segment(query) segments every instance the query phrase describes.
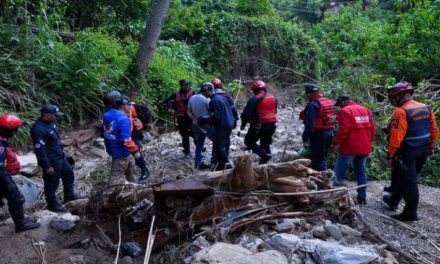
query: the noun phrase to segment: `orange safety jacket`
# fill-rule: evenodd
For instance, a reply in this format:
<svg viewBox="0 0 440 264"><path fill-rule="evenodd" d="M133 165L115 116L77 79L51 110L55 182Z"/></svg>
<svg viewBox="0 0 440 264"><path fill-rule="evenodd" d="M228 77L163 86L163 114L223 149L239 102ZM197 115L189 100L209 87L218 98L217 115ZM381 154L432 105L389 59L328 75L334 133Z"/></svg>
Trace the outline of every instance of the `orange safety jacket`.
<svg viewBox="0 0 440 264"><path fill-rule="evenodd" d="M397 109L394 111L390 124L390 137L388 149L388 158L393 158L399 148L410 149L425 146L429 146L433 149L436 144L438 139L439 131L434 114L426 105L413 100L409 100Z"/></svg>

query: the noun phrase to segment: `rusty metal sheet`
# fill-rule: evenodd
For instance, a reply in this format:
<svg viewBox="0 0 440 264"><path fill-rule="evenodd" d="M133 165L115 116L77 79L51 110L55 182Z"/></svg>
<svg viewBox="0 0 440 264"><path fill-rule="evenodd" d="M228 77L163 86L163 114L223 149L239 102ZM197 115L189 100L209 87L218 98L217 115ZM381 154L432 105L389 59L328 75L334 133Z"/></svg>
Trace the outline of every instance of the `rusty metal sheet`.
<svg viewBox="0 0 440 264"><path fill-rule="evenodd" d="M173 197L177 198L182 197L188 197L188 196L196 198L202 198L210 196L214 194L214 190L210 187L200 182L190 179L185 180L181 180L168 182L160 184L153 186L153 191L156 203L164 204L164 201L169 197Z"/></svg>

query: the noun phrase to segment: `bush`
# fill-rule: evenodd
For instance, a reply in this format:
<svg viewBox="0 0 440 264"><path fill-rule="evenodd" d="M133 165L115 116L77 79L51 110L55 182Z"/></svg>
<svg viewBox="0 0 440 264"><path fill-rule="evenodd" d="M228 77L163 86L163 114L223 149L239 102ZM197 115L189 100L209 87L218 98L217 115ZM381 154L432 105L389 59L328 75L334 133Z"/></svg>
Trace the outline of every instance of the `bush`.
<svg viewBox="0 0 440 264"><path fill-rule="evenodd" d="M148 100L152 104L153 108L157 110L161 109L161 104L163 100L167 96L179 89L178 81L181 79L189 79L192 83L192 84L198 88L198 84L202 82L207 81L207 77L202 68L192 54L192 51L189 46L182 42L174 40L169 40L167 41L160 41L157 49L153 56L147 75L147 86L143 89L142 93Z"/></svg>

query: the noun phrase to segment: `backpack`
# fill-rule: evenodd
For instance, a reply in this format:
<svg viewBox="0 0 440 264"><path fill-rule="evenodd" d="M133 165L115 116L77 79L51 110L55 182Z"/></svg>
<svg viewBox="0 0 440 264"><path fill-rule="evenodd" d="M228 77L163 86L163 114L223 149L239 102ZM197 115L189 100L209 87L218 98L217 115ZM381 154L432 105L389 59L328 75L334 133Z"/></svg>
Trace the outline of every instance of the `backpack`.
<svg viewBox="0 0 440 264"><path fill-rule="evenodd" d="M140 119L144 126L146 126L151 120L151 113L148 107L144 105L139 104L135 104L133 105L137 113L137 117Z"/></svg>

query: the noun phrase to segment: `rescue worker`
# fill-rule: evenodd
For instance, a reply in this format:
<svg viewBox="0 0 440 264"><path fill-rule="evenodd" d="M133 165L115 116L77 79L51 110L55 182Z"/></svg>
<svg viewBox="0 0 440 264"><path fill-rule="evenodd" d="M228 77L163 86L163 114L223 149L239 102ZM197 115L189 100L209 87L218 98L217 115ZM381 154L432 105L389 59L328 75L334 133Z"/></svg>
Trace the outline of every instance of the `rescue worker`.
<svg viewBox="0 0 440 264"><path fill-rule="evenodd" d="M210 116L203 117L199 118L199 125L211 124L214 130L213 137L213 150L217 159L217 163L214 170L222 170L231 168L228 159L228 155L227 148L230 144L230 136L234 127L235 123L231 108L224 97L214 92L214 87L210 82L202 84L200 92L206 97L210 98L209 108L210 112Z"/></svg>
<svg viewBox="0 0 440 264"><path fill-rule="evenodd" d="M180 90L170 96L164 100L164 106L167 111L174 114L175 118L177 119L178 129L180 134L182 138L182 142L183 152L186 156L190 154L190 145L189 138L193 136L192 133L192 122L191 118L187 114L187 107L189 99L196 93L191 89L189 80L183 79L179 81L180 86Z"/></svg>
<svg viewBox="0 0 440 264"><path fill-rule="evenodd" d="M119 184L124 182L125 179L131 182L136 182L135 171L135 159L141 158L138 146L134 142L131 137L131 123L128 115L131 110L131 103L128 97L122 96L115 101L118 109L113 108L104 113L103 120L102 133L107 153L112 157L111 172L107 185L110 186Z"/></svg>
<svg viewBox="0 0 440 264"><path fill-rule="evenodd" d="M74 193L74 174L71 162L69 162L65 155L62 142L56 128L56 119L64 115L57 106L49 104L41 108L41 116L33 125L30 132L34 145L34 149L39 165L42 169L43 173L44 189L48 210L55 212L66 212L66 210L62 204L58 202L56 195L56 191L59 185L60 179L62 180L64 189L64 203L77 199L77 197Z"/></svg>
<svg viewBox="0 0 440 264"><path fill-rule="evenodd" d="M135 107L131 104L129 115L131 126L131 132L132 130L131 136L133 140L134 144L135 143L139 150L139 157L135 159L135 163L141 170L141 175L138 182L142 182L146 180L150 175L150 173L146 165L145 157L144 156L142 152L141 153L142 146L141 142L143 139L142 129L144 128L142 121L138 118L138 114Z"/></svg>
<svg viewBox="0 0 440 264"><path fill-rule="evenodd" d="M315 84L305 84L305 93L309 100L305 108L300 115L300 119L304 121L304 131L302 137L305 148L310 147L311 158L312 164L312 168L318 171L322 171L327 169L326 157L330 148L332 142L336 117L334 110L334 105L333 101L324 97L319 91L319 87Z"/></svg>
<svg viewBox="0 0 440 264"><path fill-rule="evenodd" d="M270 145L272 142L272 137L276 130L277 114L277 99L272 95L267 92L265 83L260 80L254 81L251 88L254 94L254 96L249 99L241 116L241 120L242 120L240 129L244 130L247 123L250 123L250 127L245 137L244 142L246 146L260 157L260 164L266 164L271 158L271 152ZM260 145L256 144L260 140Z"/></svg>
<svg viewBox="0 0 440 264"><path fill-rule="evenodd" d="M208 164L203 163L203 153L205 140L209 133L211 133L211 127L208 125L201 127L198 123L199 118L203 117L210 116L209 105L210 99L206 97L203 94L199 93L190 98L188 105L187 114L192 120L192 130L194 135L194 139L196 148L195 151L194 164L195 168L201 170L211 168Z"/></svg>
<svg viewBox="0 0 440 264"><path fill-rule="evenodd" d="M132 105L129 115L130 119L132 132L131 136L133 140L140 150L142 150L142 146L141 142L143 138L142 129L145 127L139 118L135 107ZM146 165L145 157L142 152L140 151L140 157L135 160L135 164L139 167L141 171L141 175L139 179L139 183L144 181L151 175ZM123 95L118 91L114 90L109 92L105 98L105 102L108 110L112 108L117 109L116 101Z"/></svg>
<svg viewBox="0 0 440 264"><path fill-rule="evenodd" d="M239 118L237 110L234 101L231 96L228 92L222 90L223 88L223 84L221 80L217 78L211 79L211 83L214 87L214 92L224 97L228 103L231 108L234 118L235 121L234 128L237 126L237 122ZM212 164L216 164L216 161L215 152L212 153L211 162ZM230 146L228 145L226 148L227 153L229 156L229 150Z"/></svg>
<svg viewBox="0 0 440 264"><path fill-rule="evenodd" d="M391 195L385 195L383 198L384 202L391 208L396 208L403 197L405 203L405 207L401 213L391 216L395 219L401 221L418 221L417 211L419 199L419 193L417 181L417 176L429 156L433 155L439 132L434 114L427 105L423 104L412 99L414 90L408 82L403 81L396 84L387 90L389 99L392 105L398 107L394 112L390 124L390 141L388 147L388 166L395 166L398 175L396 188Z"/></svg>
<svg viewBox="0 0 440 264"><path fill-rule="evenodd" d="M363 185L367 183L366 166L366 162L369 155L372 151L372 145L375 134L375 129L372 112L369 109L354 102L348 94L342 94L337 99L337 104L341 109L337 116L337 120L339 128L333 142L333 149L337 156L335 167L335 173L334 186L342 186L345 179L346 172L349 166L353 163L354 171L354 175L357 179L358 185ZM357 189L357 200L359 204L366 204L366 187Z"/></svg>
<svg viewBox="0 0 440 264"><path fill-rule="evenodd" d="M15 232L17 233L32 229L38 228L40 224L25 218L23 204L25 203L25 199L18 189L11 175L17 174L20 169L20 164L13 149L9 145L7 140L15 135L19 127L21 127L23 123L21 119L16 116L7 114L0 115L0 206L3 206L2 198L6 198L10 214L15 226Z"/></svg>

